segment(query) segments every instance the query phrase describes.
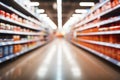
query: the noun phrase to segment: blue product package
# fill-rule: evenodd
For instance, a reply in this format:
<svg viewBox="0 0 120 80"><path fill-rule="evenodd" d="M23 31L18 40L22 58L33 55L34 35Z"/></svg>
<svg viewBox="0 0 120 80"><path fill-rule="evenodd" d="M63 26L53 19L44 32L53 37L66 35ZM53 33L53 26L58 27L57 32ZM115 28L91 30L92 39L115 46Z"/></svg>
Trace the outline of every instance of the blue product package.
<svg viewBox="0 0 120 80"><path fill-rule="evenodd" d="M3 47L1 45L0 50L0 58L3 57Z"/></svg>
<svg viewBox="0 0 120 80"><path fill-rule="evenodd" d="M8 56L9 54L9 50L8 46L4 46L4 56Z"/></svg>
<svg viewBox="0 0 120 80"><path fill-rule="evenodd" d="M10 45L9 48L9 54L13 54L13 45Z"/></svg>

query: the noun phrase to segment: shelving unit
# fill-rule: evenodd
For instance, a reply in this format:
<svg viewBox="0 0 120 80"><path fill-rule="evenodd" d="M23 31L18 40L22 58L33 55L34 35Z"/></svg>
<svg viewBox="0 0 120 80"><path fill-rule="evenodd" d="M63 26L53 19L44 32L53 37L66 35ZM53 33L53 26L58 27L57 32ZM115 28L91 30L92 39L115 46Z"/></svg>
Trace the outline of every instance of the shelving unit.
<svg viewBox="0 0 120 80"><path fill-rule="evenodd" d="M83 48L87 50L100 57L116 65L120 67L120 61L118 61L114 59L102 54L102 53L96 51L85 46L79 44L75 42L71 42L74 44L79 47Z"/></svg>
<svg viewBox="0 0 120 80"><path fill-rule="evenodd" d="M91 21L99 17L98 15L96 16L95 16L89 19L84 21L85 18L87 17L85 17L83 20L83 21L78 23L76 27L78 27ZM103 2L104 3L99 4L95 7L94 8L93 10L89 11L89 12L86 16L87 16L102 6L108 2L110 0L107 0Z"/></svg>
<svg viewBox="0 0 120 80"><path fill-rule="evenodd" d="M100 3L97 5L81 20L72 28L71 29L70 36L72 33L71 39L70 41L74 44L91 52L101 57L106 60L107 60L120 67L120 35L119 37L120 31L120 13L119 15L120 7L120 1L118 0L105 0L104 2Z"/></svg>
<svg viewBox="0 0 120 80"><path fill-rule="evenodd" d="M18 7L22 9L24 9L24 13L25 13L37 19L38 21L39 19L36 15L35 17L35 13L32 12L25 7L20 3L19 3L15 0L11 1L10 2L17 5L14 5L14 7Z"/></svg>
<svg viewBox="0 0 120 80"><path fill-rule="evenodd" d="M34 40L26 40L16 41L6 42L2 42L1 41L0 46L10 45L17 44L28 43L29 42L40 41L40 39L36 39Z"/></svg>
<svg viewBox="0 0 120 80"><path fill-rule="evenodd" d="M15 25L19 25L19 26L31 29L36 30L40 30L37 28L35 28L25 24L12 20L7 18L1 17L0 16L0 20L3 21L4 21L15 24Z"/></svg>
<svg viewBox="0 0 120 80"><path fill-rule="evenodd" d="M15 9L14 8L7 5L1 2L0 3L0 7L5 9L11 12L15 13L21 17L31 21L39 25L40 25L42 24L38 21L32 19L20 12ZM23 8L25 7L21 7L24 13L26 10ZM12 1L6 0L9 1L8 3ZM32 12L28 13L31 14L31 13ZM11 0L13 1L15 0ZM19 4L18 2L17 4ZM13 6L14 6L14 5L13 4ZM19 8L18 7L18 9L19 9ZM28 15L28 14L27 13L27 15Z"/></svg>
<svg viewBox="0 0 120 80"><path fill-rule="evenodd" d="M80 36L93 35L105 35L116 34L120 34L120 30L115 30L117 31L108 31L100 32L96 32L84 33L79 34L76 36Z"/></svg>
<svg viewBox="0 0 120 80"><path fill-rule="evenodd" d="M77 40L80 41L88 43L100 45L105 46L116 48L120 49L120 44L114 44L105 42L101 42L89 40L79 39Z"/></svg>
<svg viewBox="0 0 120 80"><path fill-rule="evenodd" d="M83 28L77 29L77 31L81 31L86 29L93 28L97 26L100 26L112 23L119 21L120 21L120 16L117 16L117 17L109 19L110 20L105 20L91 25L87 25L89 26Z"/></svg>
<svg viewBox="0 0 120 80"><path fill-rule="evenodd" d="M32 48L28 49L24 51L18 52L20 53L12 54L11 55L1 58L0 59L0 63L7 61L14 58L24 54L30 51L42 46L46 44L47 43L43 43L41 44L40 44Z"/></svg>
<svg viewBox="0 0 120 80"><path fill-rule="evenodd" d="M41 24L42 24L40 20L36 15L35 13L31 13L26 7L14 0L1 0L0 3L0 34L0 63L4 62L11 59L26 53L30 51L46 44L50 41L52 40L48 39L46 38L49 37L49 30L48 30L41 28ZM15 5L12 5L13 4Z"/></svg>

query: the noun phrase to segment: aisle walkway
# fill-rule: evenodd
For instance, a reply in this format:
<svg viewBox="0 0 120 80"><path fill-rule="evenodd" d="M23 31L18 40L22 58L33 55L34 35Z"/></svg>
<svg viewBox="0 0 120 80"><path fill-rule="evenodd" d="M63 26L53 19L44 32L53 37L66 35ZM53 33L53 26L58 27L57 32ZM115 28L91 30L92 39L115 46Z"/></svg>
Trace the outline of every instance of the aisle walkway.
<svg viewBox="0 0 120 80"><path fill-rule="evenodd" d="M24 55L21 57L12 62L12 61L8 64L5 65L0 68L0 80L120 80L120 72L111 67L107 64L96 57L87 52L72 45L67 42L63 39L56 39L51 43L47 45L29 53Z"/></svg>

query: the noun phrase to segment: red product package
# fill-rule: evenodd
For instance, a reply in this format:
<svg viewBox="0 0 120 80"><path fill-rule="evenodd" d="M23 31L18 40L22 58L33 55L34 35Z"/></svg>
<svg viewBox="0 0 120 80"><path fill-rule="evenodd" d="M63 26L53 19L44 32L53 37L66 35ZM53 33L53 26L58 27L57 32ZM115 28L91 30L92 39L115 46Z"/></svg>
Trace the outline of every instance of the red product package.
<svg viewBox="0 0 120 80"><path fill-rule="evenodd" d="M12 20L15 20L15 14L11 14L10 17Z"/></svg>
<svg viewBox="0 0 120 80"><path fill-rule="evenodd" d="M111 0L111 6L114 7L119 4L119 1L117 0Z"/></svg>
<svg viewBox="0 0 120 80"><path fill-rule="evenodd" d="M0 11L0 16L4 16L5 18L5 11L1 10Z"/></svg>
<svg viewBox="0 0 120 80"><path fill-rule="evenodd" d="M15 14L14 19L15 17L15 21L19 21L18 15Z"/></svg>
<svg viewBox="0 0 120 80"><path fill-rule="evenodd" d="M22 18L18 18L18 20L21 24L22 22Z"/></svg>
<svg viewBox="0 0 120 80"><path fill-rule="evenodd" d="M5 17L8 18L10 18L10 14L9 13L5 13Z"/></svg>

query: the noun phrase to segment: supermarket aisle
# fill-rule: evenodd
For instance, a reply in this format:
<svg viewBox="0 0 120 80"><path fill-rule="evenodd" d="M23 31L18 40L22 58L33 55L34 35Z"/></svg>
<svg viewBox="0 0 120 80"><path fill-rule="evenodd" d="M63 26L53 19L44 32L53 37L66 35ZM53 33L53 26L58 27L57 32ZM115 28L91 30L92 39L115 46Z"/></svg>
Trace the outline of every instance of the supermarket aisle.
<svg viewBox="0 0 120 80"><path fill-rule="evenodd" d="M10 64L7 64L1 67L0 68L0 80L120 80L120 72L115 70L107 64L102 61L96 57L92 55L91 55L87 52L76 47L70 44L63 39L56 39L51 43L43 47L29 53L17 59L16 61L10 62Z"/></svg>

